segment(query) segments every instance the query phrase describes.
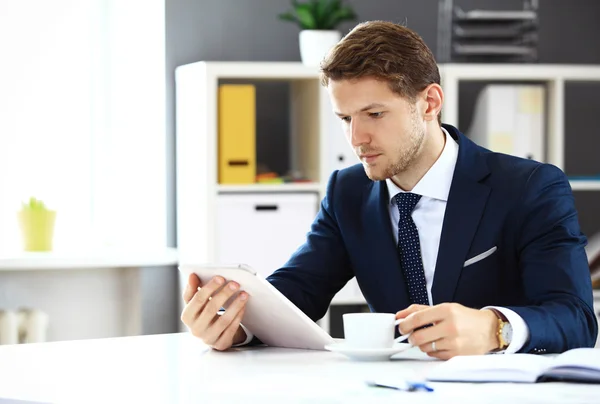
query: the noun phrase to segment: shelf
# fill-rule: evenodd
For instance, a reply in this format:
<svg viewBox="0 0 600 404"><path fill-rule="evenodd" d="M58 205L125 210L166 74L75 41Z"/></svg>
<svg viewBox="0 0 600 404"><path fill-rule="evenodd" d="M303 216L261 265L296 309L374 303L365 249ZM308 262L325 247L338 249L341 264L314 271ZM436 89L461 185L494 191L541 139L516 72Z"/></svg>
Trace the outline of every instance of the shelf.
<svg viewBox="0 0 600 404"><path fill-rule="evenodd" d="M560 79L567 81L600 81L600 67L594 66L565 65L523 64L440 64L439 68L442 75L449 75L457 79L470 81L481 80L490 80L494 81L507 80L512 80L519 81L523 80L540 81L548 81Z"/></svg>
<svg viewBox="0 0 600 404"><path fill-rule="evenodd" d="M222 79L246 79L269 80L288 80L319 79L319 68L306 66L299 62L197 62L186 65L177 67L178 71L189 70L194 70L200 67L205 68L208 75Z"/></svg>
<svg viewBox="0 0 600 404"><path fill-rule="evenodd" d="M467 80L534 80L541 81L559 79L578 81L600 81L600 67L594 66L523 63L483 64L457 63L440 63L439 68L441 74L450 74L454 77ZM208 74L221 79L253 79L274 80L319 79L319 68L305 66L299 62L214 62L197 62L178 67L177 70L194 70L201 66L206 69Z"/></svg>
<svg viewBox="0 0 600 404"><path fill-rule="evenodd" d="M353 297L355 298L346 297L338 298L334 297L331 302L331 305L363 305L367 304L365 299L361 296L359 297Z"/></svg>
<svg viewBox="0 0 600 404"><path fill-rule="evenodd" d="M575 191L581 191L585 190L600 191L600 180L571 180L570 182L571 188Z"/></svg>
<svg viewBox="0 0 600 404"><path fill-rule="evenodd" d="M4 253L0 254L0 271L31 270L58 270L139 267L171 266L178 264L178 253L176 249L170 248L157 249L153 248L129 247L107 247L105 248L93 248L68 251L34 252L24 252Z"/></svg>
<svg viewBox="0 0 600 404"><path fill-rule="evenodd" d="M259 184L237 185L218 185L217 189L220 194L231 193L270 193L281 192L285 193L302 192L321 192L321 185L318 183L286 183L284 184Z"/></svg>
<svg viewBox="0 0 600 404"><path fill-rule="evenodd" d="M311 183L289 184L285 184L260 184L238 185L218 185L217 189L220 194L231 193L258 193L262 192L266 193L277 192L322 192L321 185L318 183ZM600 191L600 180L571 180L570 185L574 191L581 191L585 190Z"/></svg>

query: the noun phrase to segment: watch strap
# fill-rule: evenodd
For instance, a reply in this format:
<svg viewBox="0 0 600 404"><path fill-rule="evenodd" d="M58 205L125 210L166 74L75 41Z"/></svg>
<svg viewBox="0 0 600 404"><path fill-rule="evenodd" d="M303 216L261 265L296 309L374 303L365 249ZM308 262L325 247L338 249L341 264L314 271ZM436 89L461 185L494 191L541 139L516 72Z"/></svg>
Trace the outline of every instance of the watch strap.
<svg viewBox="0 0 600 404"><path fill-rule="evenodd" d="M489 310L493 311L496 316L498 321L496 331L496 335L498 342L499 347L491 352L500 352L504 350L508 347L509 343L504 340L503 333L503 328L508 322L507 318L503 314L503 313L498 310L492 308Z"/></svg>

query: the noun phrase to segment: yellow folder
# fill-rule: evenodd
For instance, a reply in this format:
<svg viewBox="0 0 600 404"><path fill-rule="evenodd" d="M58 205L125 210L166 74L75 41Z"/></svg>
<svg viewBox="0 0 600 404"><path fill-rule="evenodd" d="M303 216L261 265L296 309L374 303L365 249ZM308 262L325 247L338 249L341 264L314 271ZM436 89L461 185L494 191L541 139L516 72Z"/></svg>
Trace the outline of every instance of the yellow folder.
<svg viewBox="0 0 600 404"><path fill-rule="evenodd" d="M219 164L219 184L247 184L255 182L256 170L256 110L255 85L234 85L228 84L219 86L218 120L219 130L218 154Z"/></svg>

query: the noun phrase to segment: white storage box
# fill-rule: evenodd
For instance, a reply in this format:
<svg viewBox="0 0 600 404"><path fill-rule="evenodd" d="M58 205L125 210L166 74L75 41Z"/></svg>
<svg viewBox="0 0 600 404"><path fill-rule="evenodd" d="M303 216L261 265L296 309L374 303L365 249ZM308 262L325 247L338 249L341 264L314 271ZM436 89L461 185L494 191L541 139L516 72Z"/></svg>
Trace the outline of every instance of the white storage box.
<svg viewBox="0 0 600 404"><path fill-rule="evenodd" d="M282 193L260 194L223 194L218 196L217 203L217 250L216 255L218 263L244 263L249 265L265 278L284 264L292 254L304 241L318 210L319 200L316 193Z"/></svg>

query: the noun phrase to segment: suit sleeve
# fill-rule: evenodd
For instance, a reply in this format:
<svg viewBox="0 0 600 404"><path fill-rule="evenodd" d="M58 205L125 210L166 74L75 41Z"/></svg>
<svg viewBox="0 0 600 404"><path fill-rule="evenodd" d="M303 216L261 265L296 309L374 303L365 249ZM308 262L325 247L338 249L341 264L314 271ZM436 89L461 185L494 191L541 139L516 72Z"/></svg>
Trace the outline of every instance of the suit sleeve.
<svg viewBox="0 0 600 404"><path fill-rule="evenodd" d="M354 276L336 218L334 206L335 189L339 172L335 171L330 177L325 198L321 201L320 209L312 225L304 244L299 247L283 267L274 272L267 280L315 322L324 316L334 295Z"/></svg>
<svg viewBox="0 0 600 404"><path fill-rule="evenodd" d="M531 175L524 190L522 203L517 207L517 217L520 224L517 244L522 281L523 290L529 305L524 307L506 307L520 315L527 324L530 332L529 340L522 347L521 352L544 353L557 353L580 347L594 347L599 327L593 311L593 300L591 280L585 248L587 238L581 233L571 187L564 173L555 166L545 164L537 167Z"/></svg>

